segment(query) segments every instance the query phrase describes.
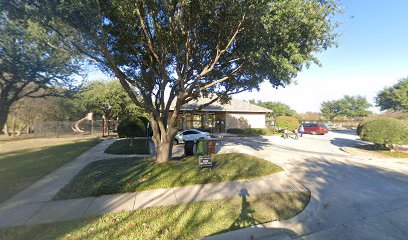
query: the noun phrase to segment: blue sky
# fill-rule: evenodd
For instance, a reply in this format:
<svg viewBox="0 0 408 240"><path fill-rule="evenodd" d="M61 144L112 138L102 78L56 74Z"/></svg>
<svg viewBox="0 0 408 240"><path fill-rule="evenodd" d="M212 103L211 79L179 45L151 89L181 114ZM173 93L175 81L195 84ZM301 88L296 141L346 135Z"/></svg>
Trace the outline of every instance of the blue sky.
<svg viewBox="0 0 408 240"><path fill-rule="evenodd" d="M264 84L258 94L250 93L242 93L235 97L239 99L254 98L265 101L280 101L289 105L299 112L314 111L319 111L321 101L338 99L345 95L361 95L366 96L368 100L374 104L374 98L378 91L397 82L401 78L408 77L408 0L355 0L353 1L343 1L345 12L339 19L341 24L337 31L341 33L338 42L338 47L330 49L317 55L323 66L319 67L315 65L301 72L296 79L299 84L289 86L284 89L273 90L268 84ZM378 111L374 108L371 110Z"/></svg>
<svg viewBox="0 0 408 240"><path fill-rule="evenodd" d="M284 88L274 89L267 83L263 84L260 92L246 92L233 96L237 99L254 99L266 101L278 101L288 104L298 112L319 111L321 102L340 98L346 94L351 95L364 95L373 104L375 95L386 86L391 86L400 79L408 76L408 0L349 0L341 2L345 13L339 17L340 26L336 31L342 34L338 39L338 47L330 49L317 55L323 66L319 67L315 65L302 71L295 80L298 84L293 84ZM89 79L99 79L104 76L99 72L90 72ZM373 107L374 112L379 110Z"/></svg>

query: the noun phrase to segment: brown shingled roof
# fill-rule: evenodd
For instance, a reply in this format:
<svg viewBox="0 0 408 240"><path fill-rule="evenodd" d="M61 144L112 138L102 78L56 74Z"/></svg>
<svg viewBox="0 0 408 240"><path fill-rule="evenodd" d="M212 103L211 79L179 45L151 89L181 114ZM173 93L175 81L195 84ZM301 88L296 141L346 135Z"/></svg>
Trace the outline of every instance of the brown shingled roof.
<svg viewBox="0 0 408 240"><path fill-rule="evenodd" d="M272 112L271 110L255 105L245 101L233 99L230 102L222 105L219 101L215 102L208 106L203 108L201 111L205 111L226 112L248 112L261 113ZM198 108L199 106L209 102L212 99L206 98L200 98L196 101L192 101L182 106L180 110L183 111L191 111ZM174 104L173 103L170 109L171 110L175 109L174 108Z"/></svg>

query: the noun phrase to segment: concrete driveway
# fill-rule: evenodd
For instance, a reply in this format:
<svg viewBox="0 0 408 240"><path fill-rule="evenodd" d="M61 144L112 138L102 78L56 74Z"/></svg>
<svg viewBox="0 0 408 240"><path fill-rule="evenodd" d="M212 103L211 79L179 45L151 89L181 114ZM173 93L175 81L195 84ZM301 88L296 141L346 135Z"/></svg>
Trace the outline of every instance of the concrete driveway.
<svg viewBox="0 0 408 240"><path fill-rule="evenodd" d="M338 147L349 146L361 143L353 131L336 131L323 136L304 135L300 140L286 139L279 137L233 138L223 140L220 152L239 152L251 154L258 156L278 164L290 172L293 176L311 190L312 194L311 202L305 210L295 218L281 222L274 222L248 229L244 229L217 236L215 239L229 238L246 239L261 239L256 236L266 236L265 232L283 231L292 238L307 239L408 239L408 159L373 159L351 155L341 151Z"/></svg>

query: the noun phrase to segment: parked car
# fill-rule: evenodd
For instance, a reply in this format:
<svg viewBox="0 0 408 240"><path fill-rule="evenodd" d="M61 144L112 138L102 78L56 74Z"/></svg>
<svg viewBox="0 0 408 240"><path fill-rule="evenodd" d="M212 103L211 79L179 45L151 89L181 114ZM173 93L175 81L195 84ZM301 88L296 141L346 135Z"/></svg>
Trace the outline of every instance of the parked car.
<svg viewBox="0 0 408 240"><path fill-rule="evenodd" d="M182 143L183 143L186 141L194 141L204 139L211 139L211 137L209 133L200 131L195 129L190 129L182 131L175 136L174 143L176 145Z"/></svg>
<svg viewBox="0 0 408 240"><path fill-rule="evenodd" d="M328 133L328 128L325 124L313 123L305 123L303 124L304 128L304 133L308 134L317 135L315 134L323 135L327 133Z"/></svg>

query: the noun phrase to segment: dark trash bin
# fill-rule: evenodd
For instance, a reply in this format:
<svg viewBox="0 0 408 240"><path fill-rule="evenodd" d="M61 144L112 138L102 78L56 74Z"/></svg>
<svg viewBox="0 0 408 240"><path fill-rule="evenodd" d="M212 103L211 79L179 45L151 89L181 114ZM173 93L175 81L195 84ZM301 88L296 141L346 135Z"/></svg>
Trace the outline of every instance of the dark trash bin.
<svg viewBox="0 0 408 240"><path fill-rule="evenodd" d="M190 156L194 155L194 148L195 142L193 141L185 141L184 149L185 155L186 156Z"/></svg>
<svg viewBox="0 0 408 240"><path fill-rule="evenodd" d="M197 155L201 156L203 155L207 155L208 153L208 149L207 140L201 139L203 140L198 140L197 143L196 149Z"/></svg>

